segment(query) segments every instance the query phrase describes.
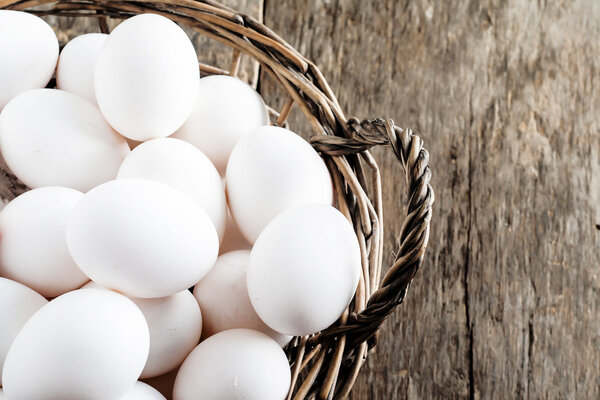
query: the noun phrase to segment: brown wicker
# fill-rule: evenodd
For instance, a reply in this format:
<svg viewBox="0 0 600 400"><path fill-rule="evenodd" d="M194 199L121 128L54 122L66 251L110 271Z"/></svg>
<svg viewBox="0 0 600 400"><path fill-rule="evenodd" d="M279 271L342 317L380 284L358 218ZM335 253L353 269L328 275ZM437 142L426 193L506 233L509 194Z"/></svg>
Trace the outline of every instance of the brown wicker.
<svg viewBox="0 0 600 400"><path fill-rule="evenodd" d="M354 118L347 119L319 69L271 30L253 18L239 13L212 0L134 0L130 1L70 0L0 0L0 9L26 10L39 15L54 15L98 18L100 31L108 32L107 18L124 19L140 13L156 13L188 26L232 49L232 58L229 72L206 64L199 64L203 75L218 74L237 75L241 53L254 58L285 90L289 98L279 113L271 110L276 124L284 126L293 105L297 105L309 121L313 129L312 144L324 158L334 181L338 208L353 222L362 252L363 273L353 302L337 323L326 330L310 337L295 338L286 349L292 370L292 385L287 399L342 399L347 397L369 350L375 345L379 326L403 300L410 283L422 263L428 240L434 193L429 183L431 174L428 164L428 152L424 149L422 140L410 130L394 126L393 121L380 119L360 121ZM408 194L407 215L402 227L395 261L381 281L383 239L382 186L378 167L368 149L376 145L390 145L404 170ZM11 174L9 189L12 197L27 189Z"/></svg>

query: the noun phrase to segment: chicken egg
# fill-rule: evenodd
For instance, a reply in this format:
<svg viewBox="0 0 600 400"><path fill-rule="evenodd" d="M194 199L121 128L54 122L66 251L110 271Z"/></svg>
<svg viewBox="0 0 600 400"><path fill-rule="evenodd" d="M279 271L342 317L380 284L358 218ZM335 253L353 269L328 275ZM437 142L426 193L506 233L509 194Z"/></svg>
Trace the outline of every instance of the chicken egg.
<svg viewBox="0 0 600 400"><path fill-rule="evenodd" d="M76 263L86 275L99 284L132 297L153 298L173 295L196 284L214 264L218 253L218 237L212 222L202 207L187 195L163 183L144 179L119 179L99 186L86 193L73 210L67 223L66 234L68 247Z"/></svg>
<svg viewBox="0 0 600 400"><path fill-rule="evenodd" d="M65 232L68 215L84 194L74 189L62 187L43 187L26 192L12 200L0 213L0 275L24 284L46 297L51 298L79 287L89 279L78 267L68 251L65 236Z"/></svg>
<svg viewBox="0 0 600 400"><path fill-rule="evenodd" d="M147 324L140 310L126 297L110 291L86 289L69 292L56 298L38 310L27 322L16 336L6 357L3 373L3 387L6 397L12 400L52 399L77 399L98 400L117 399L133 386L142 370L148 354L149 336Z"/></svg>
<svg viewBox="0 0 600 400"><path fill-rule="evenodd" d="M57 88L77 95L96 105L96 99L94 85L94 77L96 62L99 54L108 36L107 34L95 33L80 35L67 43L60 54L56 74L56 78Z"/></svg>
<svg viewBox="0 0 600 400"><path fill-rule="evenodd" d="M306 204L287 209L272 220L260 235L252 249L247 274L248 293L253 306L260 318L271 328L287 335L300 336L312 334L327 328L339 318L354 296L361 273L361 256L358 241L351 223L336 209L331 206L320 204Z"/></svg>
<svg viewBox="0 0 600 400"><path fill-rule="evenodd" d="M0 316L2 316L2 329L0 329L0 388L2 385L2 374L4 362L10 346L20 330L23 326L35 312L49 302L37 292L17 282L4 278L0 278Z"/></svg>
<svg viewBox="0 0 600 400"><path fill-rule="evenodd" d="M42 19L29 13L9 10L0 10L0 62L0 111L14 97L28 90L45 87L50 80L56 67L59 51L59 46L57 38L51 27Z"/></svg>
<svg viewBox="0 0 600 400"><path fill-rule="evenodd" d="M137 381L131 389L118 399L121 400L166 400L164 396L158 391L149 385L143 382Z"/></svg>
<svg viewBox="0 0 600 400"><path fill-rule="evenodd" d="M141 14L127 19L115 28L108 37L98 57L95 73L95 89L97 102L104 116L111 126L124 136L139 141L169 136L182 126L191 113L198 94L199 76L198 60L193 45L185 33L175 22L156 14Z"/></svg>
<svg viewBox="0 0 600 400"><path fill-rule="evenodd" d="M252 400L282 400L286 397L291 381L291 373L286 355L277 343L265 334L247 329L234 329L221 332L207 339L198 345L186 359L180 369L176 379L173 395L174 400L193 400L197 399L208 400L239 399Z"/></svg>
<svg viewBox="0 0 600 400"><path fill-rule="evenodd" d="M8 166L21 181L31 188L46 186L65 186L85 192L98 185L115 178L119 167L125 157L130 151L126 141L110 128L96 107L87 101L71 93L53 89L36 89L21 94L12 99L0 113L0 149Z"/></svg>
<svg viewBox="0 0 600 400"><path fill-rule="evenodd" d="M229 205L233 218L248 241L253 243L264 228L275 216L290 206L307 203L319 203L328 205L332 204L333 190L330 175L324 162L313 148L302 138L290 131L279 127L260 127L241 138L231 153L226 174L226 187Z"/></svg>
<svg viewBox="0 0 600 400"><path fill-rule="evenodd" d="M141 178L153 180L165 183L179 190L188 195L201 205L211 219L220 238L223 238L227 208L222 181L217 171L210 161L202 152L192 145L182 140L171 138L160 138L145 142L136 147L124 160L118 172L118 178Z"/></svg>
<svg viewBox="0 0 600 400"><path fill-rule="evenodd" d="M234 77L217 75L201 78L196 102L190 117L181 128L172 136L189 142L199 148L214 164L220 173L224 173L230 153L239 139L257 127L270 124L267 108L259 94L251 87L240 79Z"/></svg>
<svg viewBox="0 0 600 400"><path fill-rule="evenodd" d="M282 346L286 345L292 338L274 331L265 324L257 315L250 301L246 281L246 272L250 256L250 251L242 250L228 253L219 256L214 266L209 272L194 288L193 294L203 312L203 328L202 337L207 338L219 332L230 329L239 328L253 329L264 333L270 336Z"/></svg>

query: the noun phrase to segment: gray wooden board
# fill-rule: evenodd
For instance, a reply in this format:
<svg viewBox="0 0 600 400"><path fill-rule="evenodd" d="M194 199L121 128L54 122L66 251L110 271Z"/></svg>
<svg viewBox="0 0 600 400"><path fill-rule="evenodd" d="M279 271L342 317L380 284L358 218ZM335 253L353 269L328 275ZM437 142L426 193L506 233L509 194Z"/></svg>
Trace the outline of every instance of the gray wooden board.
<svg viewBox="0 0 600 400"><path fill-rule="evenodd" d="M362 118L393 117L399 126L410 126L422 136L430 153L436 199L430 242L423 269L418 273L406 301L385 325L377 348L371 353L352 395L353 399L487 398L598 398L600 394L600 228L600 161L600 4L594 0L556 1L371 1L349 0L312 1L278 0L257 1L232 0L227 3L260 17L264 13L266 23L321 67L347 114ZM384 263L389 266L404 212L405 190L400 169L388 150L375 150L383 174L386 236ZM226 68L229 55L218 55L222 48L199 39L201 56ZM260 89L269 104L281 106L283 99L270 80L261 76ZM291 128L306 135L310 128L296 109L290 119ZM61 21L65 39L89 28ZM244 61L245 78L252 83L257 75L254 63Z"/></svg>

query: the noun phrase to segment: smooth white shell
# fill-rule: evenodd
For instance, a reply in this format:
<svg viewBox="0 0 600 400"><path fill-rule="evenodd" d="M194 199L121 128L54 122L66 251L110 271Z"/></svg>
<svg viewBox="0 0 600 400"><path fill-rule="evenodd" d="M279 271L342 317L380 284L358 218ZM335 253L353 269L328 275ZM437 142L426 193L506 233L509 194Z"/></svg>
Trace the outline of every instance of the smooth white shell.
<svg viewBox="0 0 600 400"><path fill-rule="evenodd" d="M176 378L173 400L214 400L233 399L256 400L282 400L286 397L291 379L290 368L284 352L273 339L262 333L245 329L235 329L218 333L199 344L183 363Z"/></svg>
<svg viewBox="0 0 600 400"><path fill-rule="evenodd" d="M316 151L302 138L290 131L277 127L260 127L240 139L231 154L226 173L226 187L229 205L233 218L248 241L252 244L264 228L277 214L294 205L309 203L332 204L333 189L330 176L325 164Z"/></svg>
<svg viewBox="0 0 600 400"><path fill-rule="evenodd" d="M17 11L0 10L0 61L0 110L14 97L23 92L33 89L45 87L53 75L57 63L59 51L59 46L57 38L51 27L42 19L29 13Z"/></svg>
<svg viewBox="0 0 600 400"><path fill-rule="evenodd" d="M165 400L165 398L160 392L153 388L149 385L143 382L137 381L131 389L124 395L119 398L119 400Z"/></svg>
<svg viewBox="0 0 600 400"><path fill-rule="evenodd" d="M140 377L142 379L159 376L179 366L187 356L199 342L202 330L202 317L200 309L192 293L188 290L184 290L172 296L148 299L130 298L142 312L148 325L150 336L150 346L148 359ZM83 288L93 288L107 290L93 281L83 286Z"/></svg>
<svg viewBox="0 0 600 400"><path fill-rule="evenodd" d="M71 93L53 89L38 89L23 93L12 99L0 114L0 148L7 164L17 177L30 187L53 186L65 186L84 192L102 183L115 178L119 167L125 157L130 152L126 141L110 128L96 107L87 101Z"/></svg>
<svg viewBox="0 0 600 400"><path fill-rule="evenodd" d="M94 78L96 62L99 54L108 36L107 34L95 33L80 35L67 43L60 54L56 75L57 88L77 95L96 105L96 99L94 85Z"/></svg>
<svg viewBox="0 0 600 400"><path fill-rule="evenodd" d="M65 233L68 216L75 205L82 197L83 193L73 189L62 187L43 187L26 192L13 200L0 211L0 275L22 283L46 297L51 298L78 288L89 279L79 268L69 253L66 242Z"/></svg>
<svg viewBox="0 0 600 400"><path fill-rule="evenodd" d="M264 323L257 315L250 301L246 281L246 273L250 256L250 251L242 250L228 253L219 256L214 266L209 272L194 288L193 294L203 312L203 337L207 338L219 332L230 329L241 328L253 329L264 333L270 336L282 346L286 345L292 337L275 332Z"/></svg>
<svg viewBox="0 0 600 400"><path fill-rule="evenodd" d="M301 336L315 333L328 327L339 318L354 296L361 273L361 259L358 241L351 224L338 210L330 206L319 204L307 204L288 209L276 217L263 231L252 249L247 275L248 290L251 301L260 318L274 330L290 335Z"/></svg>
<svg viewBox="0 0 600 400"><path fill-rule="evenodd" d="M113 289L132 297L153 298L173 295L196 284L214 264L218 251L218 237L210 218L198 204L188 196L163 183L142 179L120 179L98 186L86 194L74 209L67 224L67 245L78 266L93 280L105 287Z"/></svg>
<svg viewBox="0 0 600 400"><path fill-rule="evenodd" d="M183 30L172 21L156 14L141 14L128 19L115 28L109 36L97 60L95 75L95 88L98 105L108 122L121 134L131 139L141 141L170 135L180 128L190 115L197 97L199 81L199 70L197 57L193 45Z"/></svg>
<svg viewBox="0 0 600 400"><path fill-rule="evenodd" d="M2 386L2 372L5 359L10 346L20 330L23 326L35 312L47 303L47 300L39 294L31 289L17 282L4 278L0 278L0 314L2 322L0 333L0 386Z"/></svg>
<svg viewBox="0 0 600 400"><path fill-rule="evenodd" d="M198 97L191 115L184 125L172 136L189 142L204 152L214 164L220 172L224 173L230 153L239 139L258 126L269 125L269 119L267 109L260 95L249 85L235 77L214 75L202 78L199 86Z"/></svg>
<svg viewBox="0 0 600 400"><path fill-rule="evenodd" d="M118 172L118 178L143 178L158 181L169 185L187 194L202 206L211 219L220 238L223 238L227 208L223 184L218 172L207 157L194 146L182 140L170 138L160 138L145 142L139 145L125 158Z"/></svg>
<svg viewBox="0 0 600 400"><path fill-rule="evenodd" d="M52 399L72 399L105 400L118 398L133 386L142 370L148 354L149 342L148 328L140 310L126 297L110 291L85 289L71 292L58 297L36 312L17 335L6 357L3 374L3 387L6 397L13 400Z"/></svg>

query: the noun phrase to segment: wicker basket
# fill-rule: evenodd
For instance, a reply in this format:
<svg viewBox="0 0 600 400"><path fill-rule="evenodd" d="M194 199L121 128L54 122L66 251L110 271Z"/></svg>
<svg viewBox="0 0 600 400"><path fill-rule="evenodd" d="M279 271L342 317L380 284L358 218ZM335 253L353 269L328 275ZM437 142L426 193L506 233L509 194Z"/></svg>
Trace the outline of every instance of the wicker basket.
<svg viewBox="0 0 600 400"><path fill-rule="evenodd" d="M410 282L421 265L428 240L434 194L429 182L428 154L421 139L410 130L396 127L391 119L362 120L346 117L319 69L271 30L254 19L213 1L183 0L112 1L84 0L77 1L29 0L0 0L0 9L26 10L39 15L53 15L97 18L100 31L108 32L107 18L124 19L140 13L156 13L169 18L225 45L232 49L230 70L226 71L209 65L200 64L201 75L224 74L236 76L242 52L257 60L261 66L285 91L289 97L280 111L270 110L275 124L284 126L294 103L299 107L312 126L313 134L310 140L315 149L321 153L330 171L334 183L338 208L352 221L361 247L363 272L354 300L340 319L327 330L308 337L295 338L286 349L292 370L292 384L287 399L342 399L347 397L369 350L375 345L379 328L383 322L404 299ZM368 149L377 145L390 145L404 170L408 194L407 215L401 230L396 260L381 280L383 239L382 190L379 170ZM8 171L2 170L5 178L0 194L6 201L28 189Z"/></svg>

